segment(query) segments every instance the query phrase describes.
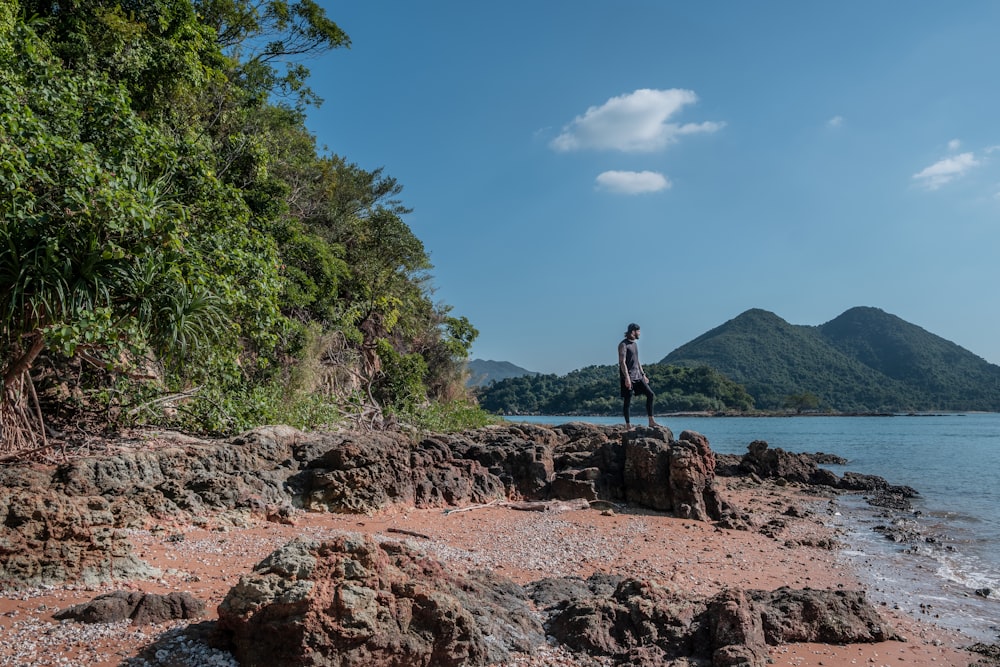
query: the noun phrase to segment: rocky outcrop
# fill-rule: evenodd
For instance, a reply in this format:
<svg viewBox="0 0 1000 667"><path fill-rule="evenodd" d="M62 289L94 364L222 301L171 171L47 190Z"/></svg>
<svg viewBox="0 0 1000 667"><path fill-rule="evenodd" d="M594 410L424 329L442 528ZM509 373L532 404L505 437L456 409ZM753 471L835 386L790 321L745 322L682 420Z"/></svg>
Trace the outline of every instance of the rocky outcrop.
<svg viewBox="0 0 1000 667"><path fill-rule="evenodd" d="M552 497L563 499L582 497L592 500L622 500L660 511L671 512L680 517L698 520L718 520L727 511L715 488L715 457L705 436L692 431L684 431L677 441L667 427L642 427L620 432L620 440L613 440L608 430L596 431L583 425L569 426L561 431L569 438L555 448L556 473L550 487Z"/></svg>
<svg viewBox="0 0 1000 667"><path fill-rule="evenodd" d="M288 480L291 501L307 509L344 513L370 513L394 504L427 507L486 502L504 497L504 487L501 481L476 461L455 457L445 443L438 439L429 438L414 444L401 433L367 433L363 434L347 434L323 440L323 448L312 444L309 452L317 455L305 462L305 469Z"/></svg>
<svg viewBox="0 0 1000 667"><path fill-rule="evenodd" d="M129 619L136 625L160 624L170 620L197 619L204 616L206 606L204 602L187 593L174 592L164 595L131 591L117 591L96 597L89 602L63 609L53 615L56 620L70 620L86 623L110 623Z"/></svg>
<svg viewBox="0 0 1000 667"><path fill-rule="evenodd" d="M762 478L777 478L789 482L796 482L806 484L819 484L836 487L838 483L837 476L830 471L820 468L814 455L792 453L779 448L769 448L767 441L757 440L749 444L747 454L743 456L739 466L740 473L757 475Z"/></svg>
<svg viewBox="0 0 1000 667"><path fill-rule="evenodd" d="M847 491L864 492L868 503L874 506L897 510L909 510L911 506L910 500L920 494L911 487L891 484L881 477L847 471L840 478L832 471L818 467L823 464L845 465L847 461L841 457L820 452L812 454L787 452L780 448L771 449L766 441L757 440L749 443L747 453L741 457L730 455L718 457L724 462L719 467L719 474L729 476L747 475L755 479L773 479L781 483L798 483Z"/></svg>
<svg viewBox="0 0 1000 667"><path fill-rule="evenodd" d="M767 646L794 642L856 643L885 641L898 637L866 601L862 591L832 591L780 589L776 591L746 591L731 589L707 599L686 598L654 582L624 578L609 594L606 580L598 579L583 586L579 580L572 584L573 597L553 603L551 595L543 596L550 616L545 629L560 642L581 653L609 658L616 664L643 665L684 664L676 661L692 660L718 667L762 667L768 663ZM559 584L549 580L544 583L544 590L559 590Z"/></svg>
<svg viewBox="0 0 1000 667"><path fill-rule="evenodd" d="M377 542L357 534L323 542L295 541L273 553L232 589L219 607L219 639L245 667L281 665L368 667L412 665L471 666L507 661L510 651L527 651L545 641L540 622L530 610L523 591L511 581L486 572L459 574L397 542Z"/></svg>
<svg viewBox="0 0 1000 667"><path fill-rule="evenodd" d="M629 502L697 520L718 520L728 512L714 490L715 458L704 435L685 431L677 441L669 429L640 427L633 430L576 423L553 428L523 424L504 424L453 435L434 435L415 441L400 433L305 433L283 426L259 428L229 440L204 440L163 432L143 441L122 441L114 445L115 455L81 457L56 468L9 472L0 488L0 554L0 583L23 585L77 581L88 583L141 576L142 566L118 531L125 528L142 528L167 521L246 525L254 516L287 522L290 508L346 513L373 513L392 505L435 507L482 503L504 498L515 500L581 499Z"/></svg>
<svg viewBox="0 0 1000 667"><path fill-rule="evenodd" d="M704 521L721 519L727 510L715 486L715 458L707 438L701 434L693 431L683 431L677 443L671 443L670 483L673 499L674 513L680 517Z"/></svg>
<svg viewBox="0 0 1000 667"><path fill-rule="evenodd" d="M846 490L865 492L868 503L874 506L906 511L912 508L911 499L920 495L913 487L902 485L892 485L881 477L850 472L845 472L838 484L838 488Z"/></svg>
<svg viewBox="0 0 1000 667"><path fill-rule="evenodd" d="M625 463L625 453L622 443L623 429L601 427L581 422L572 422L554 428L561 438L554 447L553 454L555 473L549 488L550 497L557 499L584 498L588 500L600 499L616 502L625 501L624 475Z"/></svg>
<svg viewBox="0 0 1000 667"><path fill-rule="evenodd" d="M92 586L110 579L148 578L158 573L133 555L128 539L117 529L111 502L99 495L66 495L51 487L49 475L39 470L2 468L0 475L0 584L17 587L27 587L59 582L73 581Z"/></svg>
<svg viewBox="0 0 1000 667"><path fill-rule="evenodd" d="M322 511L372 513L393 504L428 507L486 502L505 497L505 485L475 460L456 458L443 440L429 438L415 444L401 434L304 433L288 427L264 427L225 441L200 440L177 434L162 433L144 442L121 441L113 455L82 457L52 468L1 468L0 477L0 584L16 587L68 582L92 584L116 580L146 578L157 574L136 558L122 529L142 528L166 521L244 525L254 517L281 519L293 507Z"/></svg>
<svg viewBox="0 0 1000 667"><path fill-rule="evenodd" d="M467 459L478 462L499 479L507 490L508 496L514 499L537 500L547 498L549 485L554 476L553 450L561 438L553 429L527 424L511 424L486 427L447 438L447 443L456 458Z"/></svg>
<svg viewBox="0 0 1000 667"><path fill-rule="evenodd" d="M859 592L782 589L772 591L728 589L710 598L687 597L657 582L598 573L585 580L575 577L548 578L521 587L508 580L481 572L458 574L403 544L350 535L326 542L294 542L273 553L235 586L220 606L216 641L246 666L285 664L316 666L482 665L509 660L511 652L532 652L544 642L545 633L577 653L628 665L709 664L718 667L762 667L768 663L768 646L794 642L854 643L877 642L898 638Z"/></svg>

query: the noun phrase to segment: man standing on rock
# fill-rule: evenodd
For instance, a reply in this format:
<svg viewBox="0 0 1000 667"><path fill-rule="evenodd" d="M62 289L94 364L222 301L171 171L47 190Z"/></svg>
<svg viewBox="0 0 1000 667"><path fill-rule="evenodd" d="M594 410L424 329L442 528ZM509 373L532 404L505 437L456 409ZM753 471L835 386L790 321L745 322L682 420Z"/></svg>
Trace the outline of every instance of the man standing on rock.
<svg viewBox="0 0 1000 667"><path fill-rule="evenodd" d="M624 403L623 412L626 426L630 426L630 406L632 394L644 394L646 398L646 410L650 427L657 426L653 416L654 394L649 385L648 378L644 372L639 361L637 341L640 336L640 326L635 323L630 323L624 335L624 339L618 344L618 362L621 384L621 394Z"/></svg>

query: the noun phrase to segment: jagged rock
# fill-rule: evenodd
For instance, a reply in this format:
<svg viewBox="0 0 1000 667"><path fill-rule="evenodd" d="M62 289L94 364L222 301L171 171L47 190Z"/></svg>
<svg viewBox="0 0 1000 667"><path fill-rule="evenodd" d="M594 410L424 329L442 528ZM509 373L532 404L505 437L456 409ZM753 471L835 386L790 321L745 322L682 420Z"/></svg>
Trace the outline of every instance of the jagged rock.
<svg viewBox="0 0 1000 667"><path fill-rule="evenodd" d="M486 470L478 461L454 458L448 445L436 438L427 438L418 444L411 453L410 467L414 483L414 504L418 507L432 507L484 503L497 499L506 498L506 491L500 479Z"/></svg>
<svg viewBox="0 0 1000 667"><path fill-rule="evenodd" d="M723 515L723 503L714 486L715 472L715 460L706 437L696 432L684 430L679 440L674 440L672 432L666 427L650 428L640 427L623 435L625 455L625 467L623 483L628 500L660 511L672 511L679 517L700 520L721 519Z"/></svg>
<svg viewBox="0 0 1000 667"><path fill-rule="evenodd" d="M851 472L846 472L838 483L838 488L854 491L862 491L867 493L866 500L870 505L904 511L911 509L910 499L919 496L918 492L911 487L903 485L891 485L882 477Z"/></svg>
<svg viewBox="0 0 1000 667"><path fill-rule="evenodd" d="M719 477L735 477L743 474L740 469L740 465L744 456L735 454L724 454L716 453L716 475Z"/></svg>
<svg viewBox="0 0 1000 667"><path fill-rule="evenodd" d="M748 444L748 452L744 455L739 468L742 474L755 474L762 478L775 478L789 482L812 484L823 483L836 486L837 480L836 475L829 471L821 471L812 455L787 452L780 448L769 448L767 441L757 440Z"/></svg>
<svg viewBox="0 0 1000 667"><path fill-rule="evenodd" d="M775 591L726 590L709 599L687 599L656 583L626 578L610 593L571 580L566 589L573 597L562 603L551 601L551 592L560 589L553 581L547 581L543 593L550 616L546 628L549 634L576 652L611 658L617 664L648 666L668 664L710 664L716 667L764 667L768 662L767 645L794 642L854 643L877 642L898 638L866 601L862 591L831 591L779 589Z"/></svg>
<svg viewBox="0 0 1000 667"><path fill-rule="evenodd" d="M728 590L722 592L708 604L707 618L710 625L709 632L712 638L712 667L748 667L767 664L768 660L762 618L758 606L749 599L743 591L735 590Z"/></svg>
<svg viewBox="0 0 1000 667"><path fill-rule="evenodd" d="M371 513L394 503L406 503L412 505L415 497L410 460L410 444L401 433L373 433L369 434L348 434L327 438L325 452L306 462L306 469L290 480L290 484L296 491L304 508L310 510L321 510L340 513Z"/></svg>
<svg viewBox="0 0 1000 667"><path fill-rule="evenodd" d="M626 577L597 572L586 579L574 576L544 578L527 584L525 588L530 598L538 608L551 610L564 608L570 600L588 597L601 596L607 597L614 593L618 586Z"/></svg>
<svg viewBox="0 0 1000 667"><path fill-rule="evenodd" d="M612 501L625 501L624 477L625 452L620 439L621 429L604 427L578 422L571 422L554 428L564 439L555 446L553 456L556 473L550 488L552 498L565 499L582 497Z"/></svg>
<svg viewBox="0 0 1000 667"><path fill-rule="evenodd" d="M697 615L703 610L701 605L672 594L670 590L653 582L625 578L610 595L594 595L572 599L556 611L546 624L547 632L574 651L596 656L610 657L620 660L637 648L656 649L650 656L654 662L637 661L630 664L665 664L670 660L694 654L694 635L703 634L704 628L696 624ZM701 644L708 638L701 637Z"/></svg>
<svg viewBox="0 0 1000 667"><path fill-rule="evenodd" d="M553 450L561 437L553 429L527 424L505 424L477 429L449 439L448 444L456 457L477 461L502 481L510 498L533 500L546 499L549 484L554 478Z"/></svg>
<svg viewBox="0 0 1000 667"><path fill-rule="evenodd" d="M674 499L675 513L683 518L702 520L721 519L726 508L714 485L715 477L715 458L706 436L693 431L687 430L682 432L677 443L671 443L670 483Z"/></svg>
<svg viewBox="0 0 1000 667"><path fill-rule="evenodd" d="M625 461L622 483L627 501L661 511L673 511L675 507L670 478L672 433L669 429L639 427L625 433L622 438Z"/></svg>
<svg viewBox="0 0 1000 667"><path fill-rule="evenodd" d="M204 602L187 593L174 592L164 595L145 593L133 591L117 591L98 596L89 602L73 606L55 613L54 618L58 620L71 620L87 623L109 623L129 619L137 625L160 624L170 620L187 619L196 619L204 616L206 606Z"/></svg>
<svg viewBox="0 0 1000 667"><path fill-rule="evenodd" d="M167 446L123 452L111 456L79 458L57 468L51 478L55 489L66 495L100 495L110 501L117 525L124 527L145 527L151 519L188 518L193 516L237 510L249 513L265 506L287 504L290 500L283 485L293 470L293 445L300 439L307 439L305 434L288 427L264 427L227 441L207 441L166 433L156 436Z"/></svg>
<svg viewBox="0 0 1000 667"><path fill-rule="evenodd" d="M383 665L484 665L509 659L511 651L530 651L544 641L541 625L527 605L523 590L511 581L485 571L461 575L397 542L376 543L372 538L350 535L323 542L294 541L271 554L233 588L219 607L219 638L245 667L292 664L305 666L376 667Z"/></svg>
<svg viewBox="0 0 1000 667"><path fill-rule="evenodd" d="M898 634L884 622L875 609L867 601L864 590L830 590L796 589L782 587L773 591L752 591L748 594L760 606L764 631L768 643L774 645L783 643L812 642L838 644L881 642L900 638Z"/></svg>
<svg viewBox="0 0 1000 667"><path fill-rule="evenodd" d="M49 476L40 471L18 467L0 469L0 582L5 587L28 587L70 581L76 581L86 585L95 585L110 578L146 578L159 573L132 555L130 541L116 527L110 503L101 496L67 496L52 488Z"/></svg>

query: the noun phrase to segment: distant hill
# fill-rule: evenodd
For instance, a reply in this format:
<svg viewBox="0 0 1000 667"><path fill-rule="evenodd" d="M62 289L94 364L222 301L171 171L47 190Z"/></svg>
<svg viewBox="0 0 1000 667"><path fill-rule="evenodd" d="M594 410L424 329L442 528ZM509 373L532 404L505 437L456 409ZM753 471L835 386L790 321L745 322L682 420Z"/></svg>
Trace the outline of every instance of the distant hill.
<svg viewBox="0 0 1000 667"><path fill-rule="evenodd" d="M525 376L537 376L538 372L530 371L505 361L498 361L475 359L467 362L467 368L469 375L466 385L472 387L478 387L487 385L495 381Z"/></svg>
<svg viewBox="0 0 1000 667"><path fill-rule="evenodd" d="M788 405L790 397L812 396L817 408L851 412L961 410L1000 411L1000 366L993 365L955 344L877 308L857 307L820 326L791 325L773 313L758 309L749 310L671 352L660 363L689 367L708 366L743 386L754 398L757 409L779 409Z"/></svg>

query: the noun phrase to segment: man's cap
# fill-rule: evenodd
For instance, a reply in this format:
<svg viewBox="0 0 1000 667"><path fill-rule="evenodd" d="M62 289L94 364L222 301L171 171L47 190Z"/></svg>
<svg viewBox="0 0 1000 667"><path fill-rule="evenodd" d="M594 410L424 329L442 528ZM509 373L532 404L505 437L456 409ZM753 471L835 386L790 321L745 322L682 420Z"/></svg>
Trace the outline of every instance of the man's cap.
<svg viewBox="0 0 1000 667"><path fill-rule="evenodd" d="M638 324L634 323L630 323L627 328L627 331L630 332L638 330L640 330L640 326Z"/></svg>

